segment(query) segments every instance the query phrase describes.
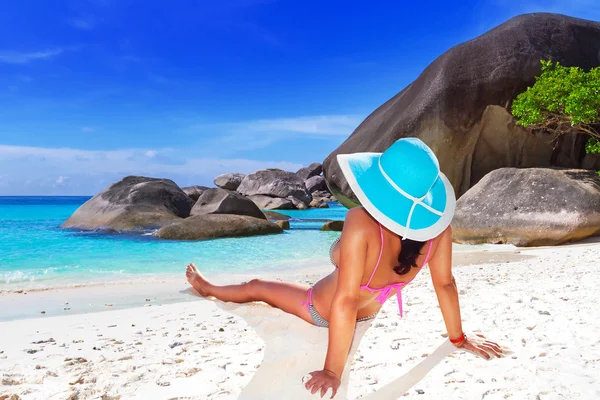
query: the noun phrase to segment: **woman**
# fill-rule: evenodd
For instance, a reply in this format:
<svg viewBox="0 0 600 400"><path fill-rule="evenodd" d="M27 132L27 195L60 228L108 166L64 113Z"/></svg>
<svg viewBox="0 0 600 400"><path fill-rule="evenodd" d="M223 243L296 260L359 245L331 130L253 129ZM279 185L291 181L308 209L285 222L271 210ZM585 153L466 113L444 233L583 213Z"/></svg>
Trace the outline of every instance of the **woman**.
<svg viewBox="0 0 600 400"><path fill-rule="evenodd" d="M361 153L337 156L340 167L352 190L363 206L351 209L347 214L340 239L331 247L331 258L336 269L312 287L291 283L265 281L256 279L241 285L217 286L206 280L191 263L185 273L191 285L204 296L213 296L220 300L240 303L262 301L295 315L314 325L329 328L329 342L324 370L312 372L306 386L313 394L320 390L321 398L330 387L335 396L351 344L356 322L374 318L386 300L396 292L401 316L402 310L401 289L412 281L425 264L429 265L431 276L450 340L454 345L480 354L484 357L501 356L501 350L498 345L481 337L466 337L462 329L457 289L451 270L452 246L452 232L450 226L456 201L452 186L439 169L438 160L430 149L417 138L398 139L385 153Z"/></svg>

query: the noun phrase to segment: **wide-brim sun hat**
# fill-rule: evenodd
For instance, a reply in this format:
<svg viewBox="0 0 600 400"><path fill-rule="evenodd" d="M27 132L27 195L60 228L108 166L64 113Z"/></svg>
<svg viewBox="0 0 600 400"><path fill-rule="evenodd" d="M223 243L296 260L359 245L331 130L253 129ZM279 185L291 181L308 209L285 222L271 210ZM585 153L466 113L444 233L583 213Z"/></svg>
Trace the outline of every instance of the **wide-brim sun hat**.
<svg viewBox="0 0 600 400"><path fill-rule="evenodd" d="M427 241L440 235L450 224L454 214L456 199L453 187L445 175L441 172L437 158L431 149L417 138L404 138L398 140L383 153L358 153L337 155L337 160L350 187L364 208L381 224L404 239L419 241Z"/></svg>

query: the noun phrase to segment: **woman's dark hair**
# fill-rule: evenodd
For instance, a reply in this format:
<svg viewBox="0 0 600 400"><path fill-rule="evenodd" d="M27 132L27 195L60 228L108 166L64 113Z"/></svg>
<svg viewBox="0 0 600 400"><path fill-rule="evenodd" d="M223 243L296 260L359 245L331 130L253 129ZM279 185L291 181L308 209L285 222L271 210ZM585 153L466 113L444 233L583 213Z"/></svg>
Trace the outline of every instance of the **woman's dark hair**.
<svg viewBox="0 0 600 400"><path fill-rule="evenodd" d="M402 247L398 259L400 265L393 268L397 274L402 275L406 274L410 271L412 267L418 267L416 261L419 255L421 250L426 242L412 241L414 240L406 239L401 242Z"/></svg>

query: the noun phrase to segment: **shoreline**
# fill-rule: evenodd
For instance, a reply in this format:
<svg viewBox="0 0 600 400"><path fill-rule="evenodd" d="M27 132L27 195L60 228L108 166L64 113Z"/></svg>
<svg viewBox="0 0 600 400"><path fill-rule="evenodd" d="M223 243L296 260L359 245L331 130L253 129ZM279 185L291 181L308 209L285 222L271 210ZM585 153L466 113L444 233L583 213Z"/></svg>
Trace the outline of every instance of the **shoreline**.
<svg viewBox="0 0 600 400"><path fill-rule="evenodd" d="M149 276L119 281L80 283L47 287L0 289L0 321L11 321L30 318L48 318L52 316L74 315L139 307L150 307L159 305L193 301L183 270L180 275L169 274ZM324 258L297 270L281 268L272 268L259 271L210 273L206 276L216 283L242 282L257 277L268 279L283 280L306 284L311 284L332 271L329 259ZM453 263L456 267L514 262L536 257L521 249L509 246L470 246L454 252Z"/></svg>

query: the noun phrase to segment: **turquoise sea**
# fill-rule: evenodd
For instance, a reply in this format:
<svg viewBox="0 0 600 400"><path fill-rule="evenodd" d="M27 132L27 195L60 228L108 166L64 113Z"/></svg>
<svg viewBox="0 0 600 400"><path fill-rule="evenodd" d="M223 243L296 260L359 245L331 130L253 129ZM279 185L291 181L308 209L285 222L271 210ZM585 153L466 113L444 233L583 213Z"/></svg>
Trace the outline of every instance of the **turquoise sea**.
<svg viewBox="0 0 600 400"><path fill-rule="evenodd" d="M182 274L188 262L194 262L204 271L222 273L297 269L327 260L329 245L340 233L319 231L324 219L344 219L346 211L344 207L334 204L329 209L291 210L283 212L293 217L290 230L280 235L274 235L193 242L163 241L153 238L150 233L143 235L111 234L60 229L59 225L90 197L0 197L0 291L20 288L49 287L73 284L91 283Z"/></svg>

